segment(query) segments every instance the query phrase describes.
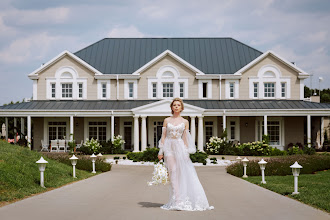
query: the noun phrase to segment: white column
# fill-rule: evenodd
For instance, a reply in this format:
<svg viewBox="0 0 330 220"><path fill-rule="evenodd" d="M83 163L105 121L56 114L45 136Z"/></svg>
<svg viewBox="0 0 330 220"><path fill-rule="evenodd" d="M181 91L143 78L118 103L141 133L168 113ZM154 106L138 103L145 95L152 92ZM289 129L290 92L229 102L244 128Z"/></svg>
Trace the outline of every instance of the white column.
<svg viewBox="0 0 330 220"><path fill-rule="evenodd" d="M141 116L142 120L142 122L141 127L142 125L141 134L141 151L145 151L147 146L147 140L146 142L147 138L146 123L146 117L148 116Z"/></svg>
<svg viewBox="0 0 330 220"><path fill-rule="evenodd" d="M268 128L267 123L267 115L264 115L264 135L268 135L268 133L267 126Z"/></svg>
<svg viewBox="0 0 330 220"><path fill-rule="evenodd" d="M17 119L18 118L14 117L14 142L16 145L17 141Z"/></svg>
<svg viewBox="0 0 330 220"><path fill-rule="evenodd" d="M74 123L73 116L70 116L70 141L74 140L73 139L73 138L74 130L73 132L74 127Z"/></svg>
<svg viewBox="0 0 330 220"><path fill-rule="evenodd" d="M191 118L191 127L190 125L191 129L190 127L192 139L194 140L194 144L195 143L196 137L196 133L195 120L196 116L190 116Z"/></svg>
<svg viewBox="0 0 330 220"><path fill-rule="evenodd" d="M139 119L138 121L139 117L140 116L133 116L134 118L134 148L133 152L139 152Z"/></svg>
<svg viewBox="0 0 330 220"><path fill-rule="evenodd" d="M320 147L322 147L324 142L324 117L321 117L321 124L320 139Z"/></svg>
<svg viewBox="0 0 330 220"><path fill-rule="evenodd" d="M311 115L307 115L307 139L308 147L311 147Z"/></svg>
<svg viewBox="0 0 330 220"><path fill-rule="evenodd" d="M25 134L25 127L24 124L25 126L25 121L23 117L21 117L21 134ZM26 137L22 136L20 138L24 139Z"/></svg>
<svg viewBox="0 0 330 220"><path fill-rule="evenodd" d="M202 152L204 152L203 147L203 116L198 116L198 150Z"/></svg>
<svg viewBox="0 0 330 220"><path fill-rule="evenodd" d="M221 94L222 96L221 92L221 88L222 90L221 85L221 76L220 74L219 81L219 100L221 100Z"/></svg>
<svg viewBox="0 0 330 220"><path fill-rule="evenodd" d="M223 115L223 132L226 128L226 115Z"/></svg>
<svg viewBox="0 0 330 220"><path fill-rule="evenodd" d="M8 134L9 130L8 127L8 117L6 117L5 120L5 126L6 134L5 138L8 143Z"/></svg>
<svg viewBox="0 0 330 220"><path fill-rule="evenodd" d="M31 116L27 116L27 144L30 149L31 149L32 145L31 147Z"/></svg>
<svg viewBox="0 0 330 220"><path fill-rule="evenodd" d="M114 123L115 119L114 121L114 115L112 115L111 118L111 140L115 139L114 138L114 125L115 121Z"/></svg>

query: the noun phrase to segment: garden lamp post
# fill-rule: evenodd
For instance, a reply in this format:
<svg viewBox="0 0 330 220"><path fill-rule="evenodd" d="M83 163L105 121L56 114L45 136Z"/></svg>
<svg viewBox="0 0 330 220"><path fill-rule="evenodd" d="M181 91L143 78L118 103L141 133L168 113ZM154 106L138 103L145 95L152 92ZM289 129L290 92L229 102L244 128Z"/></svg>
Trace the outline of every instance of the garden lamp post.
<svg viewBox="0 0 330 220"><path fill-rule="evenodd" d="M242 160L244 168L244 173L243 178L247 178L248 176L247 177L246 172L247 162L249 161L246 157Z"/></svg>
<svg viewBox="0 0 330 220"><path fill-rule="evenodd" d="M94 153L90 156L92 159L93 170L92 173L96 173L95 168L95 162L97 157L98 156L94 155Z"/></svg>
<svg viewBox="0 0 330 220"><path fill-rule="evenodd" d="M74 155L70 158L69 158L71 161L71 163L73 167L73 178L76 178L75 166L76 166L78 158Z"/></svg>
<svg viewBox="0 0 330 220"><path fill-rule="evenodd" d="M100 152L97 156L101 157L102 156L103 156Z"/></svg>
<svg viewBox="0 0 330 220"><path fill-rule="evenodd" d="M241 162L242 158L238 156L236 159L238 162Z"/></svg>
<svg viewBox="0 0 330 220"><path fill-rule="evenodd" d="M262 160L257 163L259 164L261 171L262 175L262 179L261 183L264 184L266 184L264 172L267 162L262 159Z"/></svg>
<svg viewBox="0 0 330 220"><path fill-rule="evenodd" d="M46 166L47 162L48 163L41 155L41 157L36 163L38 164L40 173L40 186L44 188L45 188L44 183L44 173Z"/></svg>
<svg viewBox="0 0 330 220"><path fill-rule="evenodd" d="M299 194L298 189L298 177L300 173L300 169L303 168L301 165L299 165L297 161L292 165L289 167L292 168L292 172L294 177L294 192L291 194L294 195Z"/></svg>

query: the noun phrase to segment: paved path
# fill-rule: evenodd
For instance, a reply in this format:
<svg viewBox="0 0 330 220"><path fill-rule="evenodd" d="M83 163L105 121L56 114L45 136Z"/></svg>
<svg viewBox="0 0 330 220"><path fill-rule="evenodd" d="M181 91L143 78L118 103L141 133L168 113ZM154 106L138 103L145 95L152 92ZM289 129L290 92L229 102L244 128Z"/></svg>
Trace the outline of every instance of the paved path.
<svg viewBox="0 0 330 220"><path fill-rule="evenodd" d="M179 219L217 219L234 220L238 219L267 220L279 219L284 220L317 220L330 219L330 215L289 198L277 194L225 173L225 167L195 167L210 204L214 206L215 210L190 212L186 211L168 211L158 208L168 201L168 186L147 186L146 182L151 180L153 166L135 166L113 165L112 171L47 192L0 208L0 220L44 220L80 220L141 219L168 219L172 220Z"/></svg>

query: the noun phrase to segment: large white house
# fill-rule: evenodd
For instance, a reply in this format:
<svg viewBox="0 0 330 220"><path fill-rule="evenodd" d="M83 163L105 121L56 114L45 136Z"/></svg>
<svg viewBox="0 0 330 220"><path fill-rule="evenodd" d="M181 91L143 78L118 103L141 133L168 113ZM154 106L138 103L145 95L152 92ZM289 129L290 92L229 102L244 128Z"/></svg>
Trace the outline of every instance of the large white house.
<svg viewBox="0 0 330 220"><path fill-rule="evenodd" d="M126 142L123 148L127 150L142 151L149 147L157 147L161 134L161 129L164 118L171 115L170 102L175 97L181 97L186 105L182 115L189 120L191 134L196 141L196 145L200 151L211 136L221 136L223 129L227 129L228 138L242 143L261 140L263 134L269 134L271 145L283 149L290 143L298 143L313 145L322 145L323 139L324 117L330 116L330 104L304 101L304 81L310 75L297 66L272 51L261 52L232 38L105 38L75 53L64 51L27 76L33 81L33 100L29 102L9 105L0 107L0 117L15 117L27 122L27 134L32 149L37 150L41 149L41 141L48 144L52 140L67 137L73 134L77 142L93 137L105 142L118 133L122 135Z"/></svg>

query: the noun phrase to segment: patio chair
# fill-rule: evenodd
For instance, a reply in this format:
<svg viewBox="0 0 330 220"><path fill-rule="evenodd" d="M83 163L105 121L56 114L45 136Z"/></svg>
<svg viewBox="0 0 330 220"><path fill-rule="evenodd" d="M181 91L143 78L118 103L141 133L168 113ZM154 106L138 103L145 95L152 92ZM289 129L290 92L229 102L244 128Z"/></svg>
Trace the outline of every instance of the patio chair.
<svg viewBox="0 0 330 220"><path fill-rule="evenodd" d="M41 140L41 147L42 147L40 151L47 150L45 151L49 152L49 148L48 150L49 145L44 143L44 142L45 141Z"/></svg>
<svg viewBox="0 0 330 220"><path fill-rule="evenodd" d="M76 149L78 149L83 146L83 141L82 139L80 144L76 144Z"/></svg>
<svg viewBox="0 0 330 220"><path fill-rule="evenodd" d="M54 152L52 151L58 152L58 145L57 140L51 140L51 147L50 152Z"/></svg>
<svg viewBox="0 0 330 220"><path fill-rule="evenodd" d="M59 140L58 151L58 152L62 152L60 151L64 152L66 151L66 149L65 140Z"/></svg>

